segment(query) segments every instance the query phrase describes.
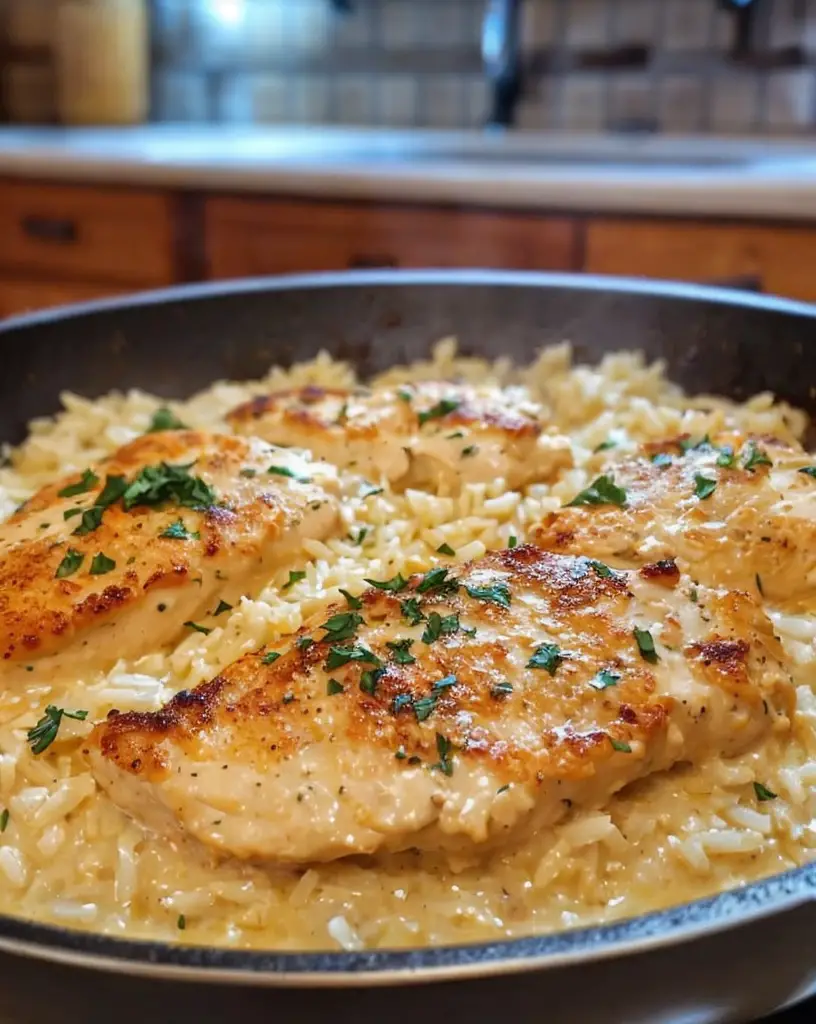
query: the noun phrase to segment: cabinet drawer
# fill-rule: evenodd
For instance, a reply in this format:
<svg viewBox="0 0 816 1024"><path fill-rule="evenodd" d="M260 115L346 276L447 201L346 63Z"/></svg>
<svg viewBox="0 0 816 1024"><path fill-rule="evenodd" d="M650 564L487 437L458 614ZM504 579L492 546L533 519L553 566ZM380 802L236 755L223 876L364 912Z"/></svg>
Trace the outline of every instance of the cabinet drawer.
<svg viewBox="0 0 816 1024"><path fill-rule="evenodd" d="M0 267L66 277L149 285L171 283L174 279L172 201L169 195L136 190L26 183L6 181L0 183Z"/></svg>
<svg viewBox="0 0 816 1024"><path fill-rule="evenodd" d="M386 266L429 267L472 266L529 269L573 269L577 260L577 230L569 219L505 212L313 202L211 198L205 206L206 251L209 276L217 278L271 273Z"/></svg>
<svg viewBox="0 0 816 1024"><path fill-rule="evenodd" d="M124 294L124 290L102 285L4 278L0 278L0 318L7 317L49 307Z"/></svg>
<svg viewBox="0 0 816 1024"><path fill-rule="evenodd" d="M586 268L589 272L620 274L683 280L705 283L744 278L755 278L763 291L805 300L816 300L816 280L812 268L816 259L816 230L783 226L694 223L650 220L646 221L610 219L591 222L587 229Z"/></svg>

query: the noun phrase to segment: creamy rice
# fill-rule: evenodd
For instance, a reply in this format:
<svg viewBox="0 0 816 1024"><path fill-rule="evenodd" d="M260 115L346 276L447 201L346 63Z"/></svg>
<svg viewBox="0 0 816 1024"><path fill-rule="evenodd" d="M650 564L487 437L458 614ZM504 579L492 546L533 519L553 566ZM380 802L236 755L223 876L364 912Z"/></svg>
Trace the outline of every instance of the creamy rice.
<svg viewBox="0 0 816 1024"><path fill-rule="evenodd" d="M521 382L551 410L555 422L574 442L577 464L554 484L507 493L502 484L470 486L457 498L438 498L421 492L384 493L346 503L347 536L323 542L310 541L298 565L307 576L284 592L289 567L280 570L257 600L244 600L206 636L194 632L169 652L150 654L134 664L119 663L105 676L45 682L33 671L27 691L0 695L0 809L9 812L0 840L0 911L109 934L240 947L307 949L419 946L525 935L625 917L708 894L804 863L816 855L816 617L770 612L796 669L798 708L793 734L735 759L672 772L631 786L601 811L581 813L518 847L481 862L448 863L410 853L284 872L230 862L215 864L201 849L146 835L100 794L80 755L78 741L110 708L155 710L177 690L194 686L246 652L291 632L343 589L361 590L364 578L423 570L440 560L435 549L447 542L463 562L505 545L512 534L523 540L529 525L588 483L599 464L596 445L613 437L619 452L684 431L699 435L717 430L727 415L747 429L791 439L802 435L806 417L762 394L739 406L709 397L688 398L664 379L663 368L626 353L609 356L597 367L572 366L568 346L547 349L530 368L458 358L453 340L438 344L430 361L388 371L378 383L444 377ZM160 401L133 390L91 401L66 393L59 416L32 423L30 436L0 472L0 516L4 517L41 485L85 466L143 432ZM172 409L191 427L223 429L223 415L234 405L271 388L356 383L352 370L322 354L314 360L245 384L221 382ZM47 756L33 757L25 737L48 703L89 710L88 723L66 720ZM776 800L758 803L752 783L761 782L779 795Z"/></svg>

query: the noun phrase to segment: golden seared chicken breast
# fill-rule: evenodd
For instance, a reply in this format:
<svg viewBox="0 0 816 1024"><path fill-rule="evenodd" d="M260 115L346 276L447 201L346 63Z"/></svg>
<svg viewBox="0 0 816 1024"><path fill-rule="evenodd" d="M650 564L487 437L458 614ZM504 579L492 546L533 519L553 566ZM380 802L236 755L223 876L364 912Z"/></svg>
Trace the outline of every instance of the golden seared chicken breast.
<svg viewBox="0 0 816 1024"><path fill-rule="evenodd" d="M618 573L599 561L553 554L528 546L494 553L454 571L437 567L420 576L379 581L347 606L334 606L287 642L243 657L210 682L178 695L158 713L112 713L92 733L85 750L97 779L115 802L154 830L193 836L220 853L284 863L305 863L408 847L470 852L555 823L572 807L598 806L628 783L681 762L737 753L773 730L788 729L794 697L770 623L749 595L691 586L671 562Z"/></svg>
<svg viewBox="0 0 816 1024"><path fill-rule="evenodd" d="M639 456L608 464L603 474L568 504L547 517L531 534L536 543L552 551L591 554L620 566L630 566L673 556L696 580L758 592L775 601L800 598L812 592L816 582L816 468L803 450L772 439L729 432L702 439L685 437L645 447Z"/></svg>
<svg viewBox="0 0 816 1024"><path fill-rule="evenodd" d="M178 638L188 623L212 611L219 600L234 601L261 581L272 565L294 559L305 537L324 537L338 525L336 471L295 453L278 449L260 440L190 431L148 434L129 443L104 462L41 490L0 527L0 649L5 668L48 657L57 668L105 668L120 658L133 658Z"/></svg>
<svg viewBox="0 0 816 1024"><path fill-rule="evenodd" d="M456 493L464 483L504 480L511 489L551 478L559 469L573 465L569 440L543 427L543 409L527 397L523 389L423 381L396 389L346 390L309 387L262 396L233 410L227 420L238 433L260 436L271 443L299 446L334 464L373 479L385 478L396 488L414 487Z"/></svg>

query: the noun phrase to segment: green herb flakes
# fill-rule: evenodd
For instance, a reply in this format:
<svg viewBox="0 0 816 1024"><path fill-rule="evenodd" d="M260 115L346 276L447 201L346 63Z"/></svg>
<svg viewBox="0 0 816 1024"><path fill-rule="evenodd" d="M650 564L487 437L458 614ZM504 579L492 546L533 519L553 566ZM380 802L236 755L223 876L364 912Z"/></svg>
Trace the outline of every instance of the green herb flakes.
<svg viewBox="0 0 816 1024"><path fill-rule="evenodd" d="M360 489L358 497L365 498L383 493L385 488L366 482L364 482Z"/></svg>
<svg viewBox="0 0 816 1024"><path fill-rule="evenodd" d="M177 920L177 929L182 931L186 929L186 918L184 914L179 914Z"/></svg>
<svg viewBox="0 0 816 1024"><path fill-rule="evenodd" d="M304 651L315 645L315 641L312 637L304 636L297 639L295 646L300 650Z"/></svg>
<svg viewBox="0 0 816 1024"><path fill-rule="evenodd" d="M440 595L454 591L458 588L458 584L456 580L448 578L449 569L445 567L437 567L424 574L416 588L417 593L424 594L433 591L438 591Z"/></svg>
<svg viewBox="0 0 816 1024"><path fill-rule="evenodd" d="M200 539L200 533L196 531L194 532L188 530L180 517L163 531L160 534L161 537L172 539Z"/></svg>
<svg viewBox="0 0 816 1024"><path fill-rule="evenodd" d="M627 499L626 491L615 484L612 476L602 475L595 479L590 486L580 492L568 503L566 507L586 505L610 505L625 506Z"/></svg>
<svg viewBox="0 0 816 1024"><path fill-rule="evenodd" d="M330 678L327 683L326 692L328 696L333 696L338 694L344 692L344 687L339 681L333 678Z"/></svg>
<svg viewBox="0 0 816 1024"><path fill-rule="evenodd" d="M363 617L356 612L350 611L335 614L319 627L326 631L322 641L335 644L352 638L359 627L364 621Z"/></svg>
<svg viewBox="0 0 816 1024"><path fill-rule="evenodd" d="M282 700L282 704L287 705L295 701L295 695L290 690L283 695Z"/></svg>
<svg viewBox="0 0 816 1024"><path fill-rule="evenodd" d="M761 802L771 801L777 798L777 794L760 782L754 782L753 786L756 797Z"/></svg>
<svg viewBox="0 0 816 1024"><path fill-rule="evenodd" d="M282 589L286 590L290 588L295 584L306 578L307 574L305 571L290 571L288 581L284 584Z"/></svg>
<svg viewBox="0 0 816 1024"><path fill-rule="evenodd" d="M410 648L414 642L413 639L406 638L395 641L388 641L385 646L391 651L394 662L398 664L412 664L416 662L416 658L410 653Z"/></svg>
<svg viewBox="0 0 816 1024"><path fill-rule="evenodd" d="M601 691L607 688L617 685L621 677L619 673L606 669L602 669L590 682L590 686L597 690Z"/></svg>
<svg viewBox="0 0 816 1024"><path fill-rule="evenodd" d="M250 467L240 469L239 475L244 478L251 479L257 476L257 470Z"/></svg>
<svg viewBox="0 0 816 1024"><path fill-rule="evenodd" d="M649 630L637 628L636 626L633 630L633 635L639 649L642 658L649 663L654 664L659 660L655 647L653 638Z"/></svg>
<svg viewBox="0 0 816 1024"><path fill-rule="evenodd" d="M513 692L513 685L508 681L502 681L491 686L490 695L493 699L498 700L502 699L509 695Z"/></svg>
<svg viewBox="0 0 816 1024"><path fill-rule="evenodd" d="M442 399L430 409L424 412L419 412L418 417L420 427L431 420L442 418L455 411L461 403L457 400L451 399Z"/></svg>
<svg viewBox="0 0 816 1024"><path fill-rule="evenodd" d="M121 496L125 511L138 506L153 506L168 502L174 504L198 509L210 507L215 504L216 496L212 489L199 477L190 475L189 470L193 464L175 465L162 462L156 465L143 467L128 485Z"/></svg>
<svg viewBox="0 0 816 1024"><path fill-rule="evenodd" d="M218 616L233 609L232 605L223 600L220 600L214 612L213 611L213 616Z"/></svg>
<svg viewBox="0 0 816 1024"><path fill-rule="evenodd" d="M397 389L397 394L399 399L407 403L411 402L413 397L412 393L406 389Z"/></svg>
<svg viewBox="0 0 816 1024"><path fill-rule="evenodd" d="M71 711L52 705L47 705L44 714L32 729L27 731L27 740L34 755L38 755L45 751L56 739L63 717L83 721L88 717L88 710Z"/></svg>
<svg viewBox="0 0 816 1024"><path fill-rule="evenodd" d="M478 447L474 445L469 445L462 449L461 453L461 457L465 458L475 456L478 452Z"/></svg>
<svg viewBox="0 0 816 1024"><path fill-rule="evenodd" d="M122 475L108 475L102 490L96 498L95 505L104 509L120 499L124 494L128 486L126 477Z"/></svg>
<svg viewBox="0 0 816 1024"><path fill-rule="evenodd" d="M384 580L380 581L368 578L364 580L368 584L382 591L395 593L403 590L407 585L407 580L399 573L389 580Z"/></svg>
<svg viewBox="0 0 816 1024"><path fill-rule="evenodd" d="M765 452L757 446L754 441L749 441L745 446L743 453L743 468L750 472L754 472L759 465L772 466L772 462Z"/></svg>
<svg viewBox="0 0 816 1024"><path fill-rule="evenodd" d="M331 646L326 662L326 667L329 671L343 666L351 662L359 662L381 667L381 660L369 650L361 645L352 645L348 647Z"/></svg>
<svg viewBox="0 0 816 1024"><path fill-rule="evenodd" d="M146 433L151 433L179 429L188 429L184 423L174 415L172 411L166 407L160 407L154 412Z"/></svg>
<svg viewBox="0 0 816 1024"><path fill-rule="evenodd" d="M448 556L455 556L456 552L449 544L444 543L436 549L437 553Z"/></svg>
<svg viewBox="0 0 816 1024"><path fill-rule="evenodd" d="M68 548L55 573L55 578L60 579L70 576L77 572L84 560L85 555L73 548Z"/></svg>
<svg viewBox="0 0 816 1024"><path fill-rule="evenodd" d="M610 741L613 748L616 752L631 753L632 749L629 743L610 737Z"/></svg>
<svg viewBox="0 0 816 1024"><path fill-rule="evenodd" d="M508 542L508 549L515 549L518 543L518 538L514 535L510 535Z"/></svg>
<svg viewBox="0 0 816 1024"><path fill-rule="evenodd" d="M82 474L79 481L65 487L57 492L57 496L67 498L86 493L98 484L99 478L92 470L86 469Z"/></svg>
<svg viewBox="0 0 816 1024"><path fill-rule="evenodd" d="M90 574L95 575L101 575L106 574L111 571L116 567L116 562L104 554L100 552L93 557L90 569Z"/></svg>
<svg viewBox="0 0 816 1024"><path fill-rule="evenodd" d="M563 662L564 658L556 644L549 643L545 643L536 647L532 656L527 663L527 668L542 669L548 671L551 676L554 676L558 668Z"/></svg>
<svg viewBox="0 0 816 1024"><path fill-rule="evenodd" d="M289 478L301 483L309 483L311 478L307 476L302 476L287 467L273 465L267 468L267 473L273 475L277 475L282 477Z"/></svg>
<svg viewBox="0 0 816 1024"><path fill-rule="evenodd" d="M455 675L448 675L432 684L432 692L437 694L444 690L449 688L457 684L457 679Z"/></svg>
<svg viewBox="0 0 816 1024"><path fill-rule="evenodd" d="M83 510L80 506L63 511L63 518L65 522L73 518L82 514ZM45 528L50 524L41 524L41 528Z"/></svg>
<svg viewBox="0 0 816 1024"><path fill-rule="evenodd" d="M711 496L717 487L717 480L708 478L700 474L695 474L694 480L695 486L694 492L696 497L701 500L705 500Z"/></svg>
<svg viewBox="0 0 816 1024"><path fill-rule="evenodd" d="M439 770L448 777L452 776L454 768L452 757L454 747L452 743L448 738L437 732L436 737L437 752L439 757L439 761L432 765L432 769Z"/></svg>
<svg viewBox="0 0 816 1024"><path fill-rule="evenodd" d="M659 468L664 468L672 464L673 460L671 454L663 452L659 452L651 456L651 461L653 465Z"/></svg>
<svg viewBox="0 0 816 1024"><path fill-rule="evenodd" d="M760 596L764 597L764 592L761 577L758 572L755 575L755 580L758 592L759 592Z"/></svg>
<svg viewBox="0 0 816 1024"><path fill-rule="evenodd" d="M511 784L505 784L497 789L496 794L499 795L509 790Z"/></svg>
<svg viewBox="0 0 816 1024"><path fill-rule="evenodd" d="M410 625L416 625L426 617L421 610L420 604L418 598L409 598L399 603L403 617L408 621Z"/></svg>
<svg viewBox="0 0 816 1024"><path fill-rule="evenodd" d="M607 439L596 446L593 450L594 453L598 453L615 448L617 446L617 442L612 439Z"/></svg>
<svg viewBox="0 0 816 1024"><path fill-rule="evenodd" d="M363 606L363 602L358 598L352 595L343 588L339 588L339 591L345 599L348 607L353 610L360 610Z"/></svg>
<svg viewBox="0 0 816 1024"><path fill-rule="evenodd" d="M189 620L183 623L183 625L188 628L204 635L208 635L213 631L209 628Z"/></svg>
<svg viewBox="0 0 816 1024"><path fill-rule="evenodd" d="M807 466L799 469L798 472L802 474L806 475L812 478L816 479L816 466Z"/></svg>
<svg viewBox="0 0 816 1024"><path fill-rule="evenodd" d="M413 702L413 707L416 718L418 722L423 722L432 714L436 707L438 697L435 693L419 699Z"/></svg>
<svg viewBox="0 0 816 1024"><path fill-rule="evenodd" d="M413 704L413 698L410 694L402 693L395 696L392 702L392 710L395 714L404 708L409 707Z"/></svg>
<svg viewBox="0 0 816 1024"><path fill-rule="evenodd" d="M427 618L427 624L421 638L422 642L429 645L437 640L444 635L451 635L457 632L459 628L459 619L456 613L444 617L435 612L431 612Z"/></svg>
<svg viewBox="0 0 816 1024"><path fill-rule="evenodd" d="M105 509L101 506L97 505L83 511L80 524L73 532L73 535L80 536L84 536L94 531L100 526Z"/></svg>
<svg viewBox="0 0 816 1024"><path fill-rule="evenodd" d="M361 546L369 532L369 529L365 527L361 527L358 531L356 536L349 534L349 538L356 546Z"/></svg>
<svg viewBox="0 0 816 1024"><path fill-rule="evenodd" d="M723 468L734 468L736 464L736 457L733 448L727 445L720 448L716 463L717 466Z"/></svg>
<svg viewBox="0 0 816 1024"><path fill-rule="evenodd" d="M475 599L490 603L496 604L506 609L510 609L511 598L510 589L506 583L502 581L483 586L465 584L465 589L469 596Z"/></svg>
<svg viewBox="0 0 816 1024"><path fill-rule="evenodd" d="M7 808L2 811L0 815L0 833L4 833L7 829L10 817L10 813Z"/></svg>
<svg viewBox="0 0 816 1024"><path fill-rule="evenodd" d="M377 684L384 673L384 669L380 668L376 668L371 670L366 670L361 673L359 686L362 691L372 696L375 694Z"/></svg>
<svg viewBox="0 0 816 1024"><path fill-rule="evenodd" d="M588 563L598 576L605 579L615 578L616 574L609 566L602 562L597 560L589 560Z"/></svg>
<svg viewBox="0 0 816 1024"><path fill-rule="evenodd" d="M262 664L268 665L272 664L276 661L281 657L281 653L274 651L269 651L261 658Z"/></svg>

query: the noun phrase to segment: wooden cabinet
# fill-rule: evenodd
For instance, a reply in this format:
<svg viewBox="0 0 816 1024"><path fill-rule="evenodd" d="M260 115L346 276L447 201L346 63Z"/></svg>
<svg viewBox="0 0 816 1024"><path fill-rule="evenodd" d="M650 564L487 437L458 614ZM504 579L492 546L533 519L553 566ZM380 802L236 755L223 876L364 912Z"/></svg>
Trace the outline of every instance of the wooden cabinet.
<svg viewBox="0 0 816 1024"><path fill-rule="evenodd" d="M232 198L216 198L206 200L204 221L207 273L213 278L305 271L335 270L369 267L440 267L463 266L538 269L579 269L579 244L577 226L568 218L513 212L386 205Z"/></svg>
<svg viewBox="0 0 816 1024"><path fill-rule="evenodd" d="M699 282L724 282L745 277L757 279L763 291L809 301L816 300L816 227L675 221L620 219L591 220L587 227L585 268L588 272L631 275Z"/></svg>
<svg viewBox="0 0 816 1024"><path fill-rule="evenodd" d="M50 307L100 298L112 297L124 293L124 289L118 289L95 284L49 280L5 278L0 277L0 318L7 317Z"/></svg>
<svg viewBox="0 0 816 1024"><path fill-rule="evenodd" d="M8 181L0 183L0 271L62 279L149 287L170 283L176 279L174 244L175 231L173 197L169 193L91 186L71 186Z"/></svg>

